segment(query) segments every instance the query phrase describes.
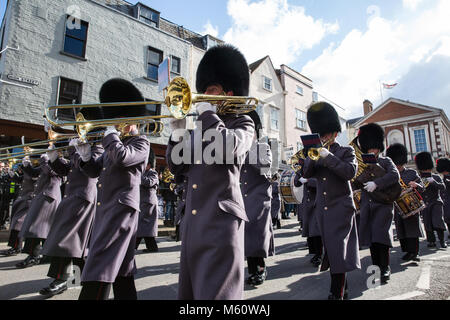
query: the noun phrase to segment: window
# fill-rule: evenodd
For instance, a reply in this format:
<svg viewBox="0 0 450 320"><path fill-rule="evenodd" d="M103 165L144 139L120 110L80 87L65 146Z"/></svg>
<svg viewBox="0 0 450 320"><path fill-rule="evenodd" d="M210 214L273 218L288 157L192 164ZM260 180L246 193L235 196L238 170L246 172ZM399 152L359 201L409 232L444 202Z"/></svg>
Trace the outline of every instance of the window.
<svg viewBox="0 0 450 320"><path fill-rule="evenodd" d="M300 110L296 109L296 127L303 130L307 130L306 123L306 113Z"/></svg>
<svg viewBox="0 0 450 320"><path fill-rule="evenodd" d="M303 88L299 86L297 86L297 88L296 93L302 95L303 95Z"/></svg>
<svg viewBox="0 0 450 320"><path fill-rule="evenodd" d="M271 129L274 130L279 130L279 110L274 108L271 108Z"/></svg>
<svg viewBox="0 0 450 320"><path fill-rule="evenodd" d="M297 142L297 152L303 149L303 145L302 142Z"/></svg>
<svg viewBox="0 0 450 320"><path fill-rule="evenodd" d="M159 27L159 13L148 8L141 6L140 9L139 20L143 21L144 23L148 24L157 28Z"/></svg>
<svg viewBox="0 0 450 320"><path fill-rule="evenodd" d="M312 95L312 101L314 102L318 102L318 93L317 92L313 92Z"/></svg>
<svg viewBox="0 0 450 320"><path fill-rule="evenodd" d="M58 99L58 105L73 104L81 104L82 96L82 83L77 81L61 77L60 78L59 92ZM56 112L58 112L57 116L60 118L70 119L74 119L77 112L76 108L72 109L61 109Z"/></svg>
<svg viewBox="0 0 450 320"><path fill-rule="evenodd" d="M271 79L267 77L263 76L263 88L267 90L272 92L272 79Z"/></svg>
<svg viewBox="0 0 450 320"><path fill-rule="evenodd" d="M153 116L157 116L161 115L161 104L149 104L146 106L147 114L148 115ZM152 101L154 100L149 99L145 99L145 101Z"/></svg>
<svg viewBox="0 0 450 320"><path fill-rule="evenodd" d="M171 72L178 76L181 74L181 59L177 57L173 56L171 56Z"/></svg>
<svg viewBox="0 0 450 320"><path fill-rule="evenodd" d="M70 16L67 16L66 25L65 23L66 28L65 32L64 47L63 52L76 56L84 58L86 51L87 36L88 28L88 23L80 20L79 29L70 19L74 18Z"/></svg>
<svg viewBox="0 0 450 320"><path fill-rule="evenodd" d="M425 129L421 129L419 130L414 130L414 134L416 149L416 153L418 153L428 151L427 146L427 142L426 138Z"/></svg>
<svg viewBox="0 0 450 320"><path fill-rule="evenodd" d="M148 78L153 80L158 81L158 68L160 64L163 60L163 52L159 50L149 47L148 53L147 64L148 62L147 71L147 76Z"/></svg>

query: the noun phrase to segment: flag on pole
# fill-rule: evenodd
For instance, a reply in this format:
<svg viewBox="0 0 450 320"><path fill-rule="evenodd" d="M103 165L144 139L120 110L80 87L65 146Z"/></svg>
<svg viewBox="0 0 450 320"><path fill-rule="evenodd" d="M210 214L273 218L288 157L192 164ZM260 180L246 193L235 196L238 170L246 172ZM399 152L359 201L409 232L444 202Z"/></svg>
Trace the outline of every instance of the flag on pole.
<svg viewBox="0 0 450 320"><path fill-rule="evenodd" d="M398 85L398 83L393 84L389 84L383 83L383 88L386 89L392 89Z"/></svg>

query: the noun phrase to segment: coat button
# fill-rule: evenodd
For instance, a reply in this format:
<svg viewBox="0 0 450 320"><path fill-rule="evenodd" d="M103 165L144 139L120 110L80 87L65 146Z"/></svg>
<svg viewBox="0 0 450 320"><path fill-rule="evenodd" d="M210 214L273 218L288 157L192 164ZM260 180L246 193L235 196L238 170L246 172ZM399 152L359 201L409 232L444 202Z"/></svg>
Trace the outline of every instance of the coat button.
<svg viewBox="0 0 450 320"><path fill-rule="evenodd" d="M67 198L67 195L64 195L64 198Z"/></svg>
<svg viewBox="0 0 450 320"><path fill-rule="evenodd" d="M201 164L201 162L202 161L198 160L197 159L196 164Z"/></svg>
<svg viewBox="0 0 450 320"><path fill-rule="evenodd" d="M244 173L247 173L247 170L244 170Z"/></svg>
<svg viewBox="0 0 450 320"><path fill-rule="evenodd" d="M68 182L67 180L66 185L69 185L69 181Z"/></svg>
<svg viewBox="0 0 450 320"><path fill-rule="evenodd" d="M326 191L325 193L324 191L323 195L327 195Z"/></svg>
<svg viewBox="0 0 450 320"><path fill-rule="evenodd" d="M327 211L328 209L328 207L326 207L323 209Z"/></svg>
<svg viewBox="0 0 450 320"><path fill-rule="evenodd" d="M326 181L328 179L324 178L323 177L323 181Z"/></svg>
<svg viewBox="0 0 450 320"><path fill-rule="evenodd" d="M68 171L72 173L74 171L72 169Z"/></svg>
<svg viewBox="0 0 450 320"><path fill-rule="evenodd" d="M102 186L102 184L100 184L99 183L98 188L101 188Z"/></svg>
<svg viewBox="0 0 450 320"><path fill-rule="evenodd" d="M196 215L197 214L197 210L192 210L192 215Z"/></svg>
<svg viewBox="0 0 450 320"><path fill-rule="evenodd" d="M98 201L97 206L100 206L102 204L99 202Z"/></svg>
<svg viewBox="0 0 450 320"><path fill-rule="evenodd" d="M197 183L196 185L195 183L192 187L194 188L192 189L197 189L198 187Z"/></svg>
<svg viewBox="0 0 450 320"><path fill-rule="evenodd" d="M247 193L246 195L245 193L245 197L248 197Z"/></svg>
<svg viewBox="0 0 450 320"><path fill-rule="evenodd" d="M103 171L106 171L106 167L105 168L104 166Z"/></svg>
<svg viewBox="0 0 450 320"><path fill-rule="evenodd" d="M243 184L247 185L249 183L246 182Z"/></svg>

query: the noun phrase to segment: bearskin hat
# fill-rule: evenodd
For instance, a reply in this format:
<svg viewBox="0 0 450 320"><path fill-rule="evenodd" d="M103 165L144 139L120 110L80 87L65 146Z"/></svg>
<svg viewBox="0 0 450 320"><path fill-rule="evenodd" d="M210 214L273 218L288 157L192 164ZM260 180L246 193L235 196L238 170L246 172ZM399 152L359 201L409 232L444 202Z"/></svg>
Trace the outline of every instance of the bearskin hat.
<svg viewBox="0 0 450 320"><path fill-rule="evenodd" d="M379 149L382 153L385 149L385 143L384 145L385 134L384 129L379 125L375 123L370 123L360 128L358 135L359 144L363 153L368 153L368 149Z"/></svg>
<svg viewBox="0 0 450 320"><path fill-rule="evenodd" d="M106 81L102 86L100 90L99 97L101 103L130 102L137 102L145 100L141 92L130 82L126 80L117 78ZM124 117L138 117L146 114L146 105L138 105L140 106L124 107L125 106L117 107L106 107L102 108L103 115L106 119L110 119Z"/></svg>
<svg viewBox="0 0 450 320"><path fill-rule="evenodd" d="M334 132L341 132L342 129L338 114L333 106L326 102L319 102L314 104L308 109L307 114L307 121L312 133L323 135Z"/></svg>
<svg viewBox="0 0 450 320"><path fill-rule="evenodd" d="M218 84L222 86L225 92L232 91L235 96L248 96L250 76L249 68L245 58L241 52L236 48L230 45L219 45L208 50L203 57L197 69L196 86L197 92L204 93L208 87L208 86Z"/></svg>
<svg viewBox="0 0 450 320"><path fill-rule="evenodd" d="M418 170L420 171L431 170L434 168L434 161L432 156L431 153L427 152L422 152L418 154L417 154L415 158L415 162Z"/></svg>
<svg viewBox="0 0 450 320"><path fill-rule="evenodd" d="M408 163L408 153L407 148L402 144L398 143L392 145L387 149L386 154L387 157L391 158L394 163L399 166L404 165Z"/></svg>
<svg viewBox="0 0 450 320"><path fill-rule="evenodd" d="M448 172L450 172L450 159L446 158L440 158L442 159L438 159L437 162L436 168L439 173Z"/></svg>

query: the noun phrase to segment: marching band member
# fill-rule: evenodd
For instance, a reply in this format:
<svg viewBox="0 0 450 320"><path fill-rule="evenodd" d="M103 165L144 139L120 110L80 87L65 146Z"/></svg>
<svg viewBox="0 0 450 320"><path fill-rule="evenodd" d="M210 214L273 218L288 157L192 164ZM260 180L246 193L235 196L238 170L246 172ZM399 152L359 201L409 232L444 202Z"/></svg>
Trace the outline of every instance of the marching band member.
<svg viewBox="0 0 450 320"><path fill-rule="evenodd" d="M302 237L306 237L309 250L309 254L314 254L310 261L315 267L319 267L322 263L323 248L323 244L319 227L317 222L315 208L316 210L316 197L317 181L315 178L307 179L301 177L301 170L299 170L296 175L294 185L298 187L304 186L302 202L299 206L301 208L299 214L301 214L302 228Z"/></svg>
<svg viewBox="0 0 450 320"><path fill-rule="evenodd" d="M268 144L258 142L260 138L260 132L262 125L259 117L256 111L252 111L249 115L255 124L255 130L254 141L241 171L241 190L244 197L244 203L247 216L249 220L245 225L245 255L247 260L249 276L246 281L249 285L261 285L265 280L267 276L267 270L264 259L275 254L274 239L270 207L272 194L270 178L271 174L272 153Z"/></svg>
<svg viewBox="0 0 450 320"><path fill-rule="evenodd" d="M29 176L38 177L29 211L26 216L19 234L19 238L25 239L24 247L22 251L28 254L27 259L15 265L18 268L25 268L39 264L42 257L41 252L43 243L48 235L61 199L61 187L62 177L52 170L49 164L48 155L44 154L40 157L40 166L33 168L28 157L23 158L23 169Z"/></svg>
<svg viewBox="0 0 450 320"><path fill-rule="evenodd" d="M384 142L385 136L383 128L375 123L370 123L360 128L358 135L358 140L362 153L366 153L374 154L377 162L386 172L384 176L376 178L374 181L367 182L362 190L361 201L359 238L362 246L369 246L372 260L372 264L378 266L381 272L381 283L384 284L390 279L391 271L389 264L389 251L393 246L393 231L392 224L394 217L394 204L389 204L381 203L373 199L370 194L377 189L381 190L387 187L399 183L400 175L392 160L381 155L385 148Z"/></svg>
<svg viewBox="0 0 450 320"><path fill-rule="evenodd" d="M419 238L424 236L420 220L420 215L418 214L412 216L405 219L401 217L399 212L395 212L394 219L396 227L397 237L400 242L402 251L407 253L401 258L406 261L420 261L419 254ZM401 144L393 144L387 149L386 154L394 163L399 171L400 177L404 183L406 185L421 192L423 191L423 185L421 184L421 180L417 172L412 169L405 168L405 166L408 162L408 152L405 146Z"/></svg>
<svg viewBox="0 0 450 320"><path fill-rule="evenodd" d="M143 239L144 239L146 246L145 252L157 252L158 248L156 240L158 233L158 206L157 191L159 183L159 178L158 173L155 169L156 165L156 158L154 152L150 148L150 153L147 166L144 173L142 175L140 189L140 209L137 233L136 250Z"/></svg>
<svg viewBox="0 0 450 320"><path fill-rule="evenodd" d="M449 232L450 230L450 159L446 158L442 158L437 161L437 171L443 175L443 180L446 186L446 190L445 193L441 191L441 196L443 200L444 204L443 208L444 210L444 219L447 225L447 228ZM450 235L448 237L450 240Z"/></svg>
<svg viewBox="0 0 450 320"><path fill-rule="evenodd" d="M50 265L47 276L54 279L48 286L40 290L40 295L52 296L59 294L67 290L67 281L71 275L70 269L72 264L77 266L82 273L84 263L84 259L87 255L87 247L91 229L95 214L96 209L97 187L97 179L89 177L81 171L80 166L81 159L74 146L78 139L71 139L68 150L68 159L59 156L58 151L50 149L47 153L49 160L49 164L53 171L59 175L67 178L64 196L58 207L55 217L42 251L44 255L50 257ZM93 146L91 150L93 159L98 158L104 151L101 146Z"/></svg>
<svg viewBox="0 0 450 320"><path fill-rule="evenodd" d="M416 155L415 160L416 165L421 177L425 180L425 190L421 193L426 206L422 213L426 233L428 242L428 247L436 247L436 238L434 232L435 230L437 232L440 242L441 248L446 249L447 245L445 241L444 234L446 228L443 217L443 202L439 192L444 193L446 188L444 183L440 176L432 173L434 166L434 161L432 155L428 152L422 152Z"/></svg>
<svg viewBox="0 0 450 320"><path fill-rule="evenodd" d="M12 180L17 183L21 183L21 189L18 196L12 206L12 212L10 228L10 235L8 241L8 246L11 248L1 254L8 256L14 256L20 253L22 249L22 239L18 237L19 234L32 201L32 195L34 190L34 186L37 179L32 176L23 170L22 165L18 170L23 173L19 176L15 172L11 177Z"/></svg>
<svg viewBox="0 0 450 320"><path fill-rule="evenodd" d="M136 235L140 206L140 189L141 177L147 164L150 146L148 139L144 136L138 136L137 125L128 125L123 130L124 137L120 140L119 133L115 127L108 127L104 134L102 144L105 151L99 158L93 158L90 144L75 145L81 158L80 167L90 178L98 178L97 205L96 214L89 246L89 253L81 277L82 288L79 300L107 300L112 286L115 300L137 300L137 294L134 281L134 275L136 271L135 256ZM143 96L134 85L124 79L112 79L103 84L99 94L101 103L144 101ZM105 118L133 117L142 116L145 112L145 106L126 108L122 107L104 108Z"/></svg>
<svg viewBox="0 0 450 320"><path fill-rule="evenodd" d="M180 236L180 228L182 217L183 217L185 212L186 194L185 190L187 185L187 178L181 175L181 176L177 175L179 176L175 176L175 180L176 186L174 191L178 198L178 201L176 206L175 219L175 223L176 229L175 234L173 237L176 242L180 241L181 237Z"/></svg>
<svg viewBox="0 0 450 320"><path fill-rule="evenodd" d="M254 124L249 116L232 114L220 115L216 114L216 107L208 103L199 103L196 108L200 115L197 121L198 127L179 143L190 149L192 155L207 148L211 142L196 143L196 137L215 130L222 140L225 151L217 154L216 161L209 165L198 159L189 163L174 164L174 160L178 155L171 154L178 142L172 133L166 153L170 170L175 175L183 175L187 177L185 214L181 222L180 231L182 241L181 250L178 299L191 299L209 300L242 300L244 284L244 226L248 220L239 183L241 167L251 146L254 133ZM198 92L210 95L247 96L249 89L249 68L243 55L234 47L227 45L220 45L208 50L201 61L197 71L196 87ZM170 124L172 130L185 128L186 121L173 119ZM225 158L233 160L232 164L225 164Z"/></svg>
<svg viewBox="0 0 450 320"><path fill-rule="evenodd" d="M320 135L321 142L329 144L329 148L321 148L319 152L320 158L316 161L306 157L302 171L303 178L308 180L313 178L317 180L316 203L316 217L325 250L325 254L321 272L330 268L331 278L330 300L341 300L348 297L347 289L346 273L360 268L360 261L358 239L355 216L355 207L353 201L350 180L355 176L357 167L356 158L353 148L340 146L335 140L341 130L341 126L337 112L331 105L325 102L319 102L312 105L307 112L307 120L312 132Z"/></svg>

